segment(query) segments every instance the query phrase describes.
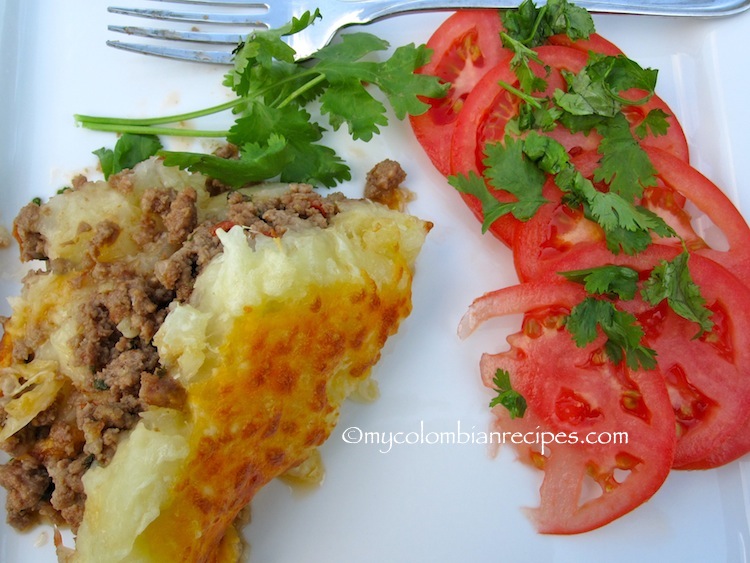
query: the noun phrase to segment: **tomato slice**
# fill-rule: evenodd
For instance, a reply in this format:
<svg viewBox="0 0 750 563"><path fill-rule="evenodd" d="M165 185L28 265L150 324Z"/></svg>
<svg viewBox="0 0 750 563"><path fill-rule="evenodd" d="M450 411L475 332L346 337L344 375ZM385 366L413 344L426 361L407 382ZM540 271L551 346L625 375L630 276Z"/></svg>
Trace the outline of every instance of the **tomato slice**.
<svg viewBox="0 0 750 563"><path fill-rule="evenodd" d="M518 82L507 58L501 61L477 83L474 90L468 97L456 122L451 147L451 174L467 174L472 171L480 175L484 170L485 147L488 143L502 141L508 121L516 116L518 105L516 98L500 85L502 81L518 87ZM679 123L665 102L654 95L646 104L625 107L624 112L634 128L639 125L647 113L654 109L660 109L668 115L669 128L667 135L655 137L650 136L643 140L644 145L657 146L687 161L689 156L686 138ZM536 49L540 59L552 72L546 77L549 92L567 87L561 71L577 73L586 65L588 55L581 49L557 46L543 46ZM572 134L560 126L547 134L563 144L569 152L595 151L599 145L601 138L596 132ZM519 222L509 214L492 224L490 231L509 246L513 244L515 229ZM481 204L472 196L463 195L463 199L478 218L482 219ZM487 187L501 201L512 200L512 195ZM642 92L634 90L622 93L623 97L634 100L642 97ZM537 73L542 76L542 70L538 68Z"/></svg>
<svg viewBox="0 0 750 563"><path fill-rule="evenodd" d="M426 44L433 52L430 62L420 69L417 73L432 75L452 84L447 96L441 99L429 100L431 107L425 114L410 117L410 122L416 137L435 167L444 175L450 174L450 148L453 129L467 97L484 74L509 54L503 48L499 34L503 28L499 10L465 10L454 13L435 31Z"/></svg>
<svg viewBox="0 0 750 563"><path fill-rule="evenodd" d="M696 252L712 259L729 269L742 280L750 280L750 227L738 209L721 189L698 170L664 151L653 147L647 147L647 152L657 171L658 178L664 186L683 195L708 217L711 221L724 235L728 248L717 248L706 243L697 246Z"/></svg>
<svg viewBox="0 0 750 563"><path fill-rule="evenodd" d="M697 325L679 316L663 304L636 314L645 330L649 345L657 351L657 361L666 379L676 417L678 438L674 467L680 469L705 469L722 465L740 457L750 450L750 319L750 299L745 285L724 267L709 259L695 253L690 256L689 267L693 279L700 287L707 306L712 312L714 327L711 332L696 338Z"/></svg>
<svg viewBox="0 0 750 563"><path fill-rule="evenodd" d="M697 339L698 325L678 316L664 305L653 307L640 300L622 303L621 307L636 315L646 331L648 346L656 350L658 363L669 391L675 416L678 439L673 467L680 469L691 469L715 467L736 459L750 450L750 297L744 283L724 267L694 251L689 258L689 268L694 281L699 285L715 322L715 330ZM559 271L569 271L609 264L629 266L645 276L662 260L671 260L681 251L681 247L656 244L637 256L611 254L603 244L583 243L566 253L555 262ZM560 280L557 273L549 271L539 281Z"/></svg>
<svg viewBox="0 0 750 563"><path fill-rule="evenodd" d="M450 174L450 148L453 129L467 97L487 71L511 55L502 45L500 34L503 29L500 10L463 10L455 12L438 27L425 45L434 52L429 63L416 72L435 76L453 85L445 98L428 100L432 107L423 115L409 117L416 137L435 167L444 175ZM589 39L572 41L565 35L552 36L549 40L552 45L564 45L586 53L591 50L611 55L622 54L621 50L604 38L593 33Z"/></svg>
<svg viewBox="0 0 750 563"><path fill-rule="evenodd" d="M688 163L658 148L646 147L646 151L655 167L658 186L647 189L641 203L662 217L682 238L690 249L719 263L744 280L750 279L750 228L742 215L721 189ZM513 247L516 270L521 281L533 280L550 272L559 271L567 253L577 246L586 245L591 258L590 266L595 266L594 255L606 259L606 248L603 231L597 225L585 218L580 211L569 210L562 202L562 194L550 178L544 188L544 196L550 202L542 206L533 218L515 226ZM692 216L682 207L685 200L689 201L712 222L723 235L728 245L726 249L711 245L694 230ZM585 177L592 178L599 156L594 152L583 152L573 159L575 165ZM656 240L660 244L682 247L678 238Z"/></svg>
<svg viewBox="0 0 750 563"><path fill-rule="evenodd" d="M522 331L509 337L510 350L482 356L481 371L484 384L491 388L498 368L510 373L511 386L526 399L527 409L522 418L511 418L504 406L494 407L498 432L512 441L517 432L520 458L545 473L540 491L540 505L530 513L539 531L543 533L568 534L584 532L604 525L632 510L650 498L662 485L672 466L675 444L674 417L664 381L657 371L628 370L624 362L616 366L606 359L601 338L582 348L577 347L559 319L586 295L580 286L567 282L533 282L502 289L483 296L473 303L460 328L461 334L465 336L485 319L498 315L525 313Z"/></svg>

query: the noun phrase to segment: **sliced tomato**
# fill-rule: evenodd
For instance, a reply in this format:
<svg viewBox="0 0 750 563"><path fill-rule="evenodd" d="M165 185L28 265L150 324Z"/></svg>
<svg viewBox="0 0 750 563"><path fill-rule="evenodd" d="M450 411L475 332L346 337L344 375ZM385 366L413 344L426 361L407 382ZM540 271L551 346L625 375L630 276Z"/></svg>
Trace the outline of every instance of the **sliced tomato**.
<svg viewBox="0 0 750 563"><path fill-rule="evenodd" d="M500 10L462 10L456 12L444 21L431 36L426 45L433 52L429 63L416 72L435 76L452 85L445 98L428 100L432 107L423 115L409 117L416 137L435 167L445 175L451 174L450 149L452 134L456 120L467 98L484 74L501 61L512 56L502 45L500 34L504 29ZM615 45L597 34L592 34L590 38L573 41L564 35L554 35L549 40L550 44L567 46L583 52L594 51L614 56L622 53Z"/></svg>
<svg viewBox="0 0 750 563"><path fill-rule="evenodd" d="M485 148L488 143L502 141L507 123L517 115L518 100L500 85L501 81L515 86L519 84L507 58L489 71L476 85L475 89L467 99L456 122L451 147L451 174L467 174L472 171L480 175L484 170ZM679 123L665 102L655 95L645 104L624 107L624 112L634 128L640 124L647 113L653 109L660 109L668 115L669 128L667 135L655 137L650 136L643 140L643 144L657 146L687 161L689 156L686 138ZM541 61L552 70L546 78L549 92L567 87L561 71L578 73L585 65L589 56L582 50L567 47L543 46L536 49ZM594 151L598 148L601 138L596 132L572 134L561 126L548 133L571 152ZM498 220L491 226L490 231L508 245L513 245L514 233L519 221L508 215ZM482 220L482 209L476 198L464 195L464 199L474 214ZM487 186L499 201L511 201L513 196ZM642 92L633 90L622 94L625 98L634 99L642 97ZM541 69L537 67L536 74L545 75Z"/></svg>
<svg viewBox="0 0 750 563"><path fill-rule="evenodd" d="M689 260L689 270L713 314L714 330L696 339L698 325L679 316L664 304L654 307L639 300L621 303L621 307L635 314L646 331L647 344L657 352L656 358L669 390L675 415L678 440L674 460L674 468L689 469L717 467L750 452L750 297L744 283L723 266L697 253L692 253ZM638 256L612 255L603 245L583 244L565 254L556 264L561 272L611 264L627 266L639 271L644 279L661 260L671 260L682 250L678 247L655 244ZM542 281L560 280L559 274L548 272Z"/></svg>
<svg viewBox="0 0 750 563"><path fill-rule="evenodd" d="M712 259L730 270L738 277L744 280L750 279L750 228L742 215L722 190L691 165L665 151L652 147L646 147L646 151L656 170L657 186L647 189L640 203L662 217L680 236L692 251ZM562 203L562 194L550 178L545 186L544 194L549 203L545 204L534 217L515 228L513 245L516 270L521 281L536 279L548 272L559 271L567 253L576 246L585 244L591 257L591 265L595 265L594 255L606 258L604 233L597 225L583 217L582 212L571 210ZM724 248L710 245L695 229L693 223L694 218L683 206L685 201L690 201L723 234L728 246ZM583 152L573 159L575 165L585 177L592 178L599 158L596 152ZM655 239L658 243L681 248L681 241L676 238L666 239Z"/></svg>
<svg viewBox="0 0 750 563"><path fill-rule="evenodd" d="M750 226L737 208L723 191L713 182L695 168L681 161L665 151L649 146L647 152L657 171L657 177L664 187L683 195L701 211L723 233L728 247L724 249L709 245L701 239L702 244L696 244L696 252L708 257L730 269L736 276L743 280L750 281Z"/></svg>
<svg viewBox="0 0 750 563"><path fill-rule="evenodd" d="M450 174L450 148L453 129L467 97L485 73L509 54L503 49L499 33L503 29L499 10L465 10L454 13L435 31L426 44L433 52L430 62L420 69L417 73L432 75L452 84L447 96L441 99L429 100L431 107L425 114L410 117L411 125L417 139L436 168L445 175Z"/></svg>
<svg viewBox="0 0 750 563"><path fill-rule="evenodd" d="M664 381L657 371L629 370L623 362L616 366L606 359L601 338L582 348L578 348L560 320L586 295L582 287L572 283L535 282L510 287L485 295L473 303L461 326L464 336L488 317L524 312L523 330L507 339L511 349L497 354L485 354L480 362L484 384L491 388L498 369L509 372L511 387L526 399L527 409L522 418L511 418L504 406L495 407L498 431L512 443L516 435L521 459L545 473L540 491L540 505L530 513L540 532L562 534L580 533L602 526L632 510L647 500L660 488L671 468L675 444L674 417Z"/></svg>
<svg viewBox="0 0 750 563"><path fill-rule="evenodd" d="M598 53L610 56L617 56L623 54L622 50L610 41L598 34L595 33L590 35L588 39L571 40L566 34L559 34L551 36L548 40L548 44L574 48L584 52L588 52L592 51Z"/></svg>
<svg viewBox="0 0 750 563"><path fill-rule="evenodd" d="M481 176L485 168L485 148L488 143L503 140L507 122L517 116L519 100L498 84L503 82L517 86L519 82L510 66L510 57L497 65L484 76L467 99L461 115L457 121L451 148L451 173L468 175L471 171ZM564 88L565 82L560 70L578 72L585 64L588 55L579 50L563 48L540 47L537 51L544 62L553 66L555 70L546 78L549 91L559 88ZM495 221L488 230L507 245L512 247L515 228L519 221L509 214ZM583 134L571 134L559 127L555 133L559 141L567 145L590 144ZM471 195L462 194L463 199L478 219L483 221L483 212L480 202ZM488 185L488 188L499 201L512 201L513 197ZM536 72L543 73L541 69L537 67Z"/></svg>
<svg viewBox="0 0 750 563"><path fill-rule="evenodd" d="M691 273L706 300L715 324L714 330L696 339L697 325L679 316L664 304L640 313L638 318L646 330L646 338L650 346L657 351L657 360L669 389L676 417L678 442L673 467L680 469L704 469L722 465L743 455L750 449L750 428L747 424L750 405L750 301L742 283L721 266L710 260L693 254L690 259Z"/></svg>

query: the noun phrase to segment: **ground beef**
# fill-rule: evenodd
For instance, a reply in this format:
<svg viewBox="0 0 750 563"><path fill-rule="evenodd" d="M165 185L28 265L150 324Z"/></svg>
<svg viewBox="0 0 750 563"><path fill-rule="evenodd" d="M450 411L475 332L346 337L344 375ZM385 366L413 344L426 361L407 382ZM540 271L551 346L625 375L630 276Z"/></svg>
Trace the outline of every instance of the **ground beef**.
<svg viewBox="0 0 750 563"><path fill-rule="evenodd" d="M49 500L52 481L45 469L37 464L16 458L4 465L0 466L0 483L7 491L7 499L6 503L9 523L16 528L22 530L26 529L37 522L40 516L50 505Z"/></svg>
<svg viewBox="0 0 750 563"><path fill-rule="evenodd" d="M406 174L398 162L391 160L384 160L376 165L367 175L366 179L365 194L365 198L375 201L391 208L401 210L405 206L403 205L411 199L409 192L400 187L406 178Z"/></svg>
<svg viewBox="0 0 750 563"><path fill-rule="evenodd" d="M124 396L117 400L107 391L84 393L85 401L76 405L78 425L83 432L86 441L83 451L87 454L93 455L100 463L106 464L111 458L114 453L120 433L133 427L138 420L143 407L137 396Z"/></svg>
<svg viewBox="0 0 750 563"><path fill-rule="evenodd" d="M182 191L177 195L171 203L165 218L165 224L168 234L169 242L173 244L182 244L188 237L197 225L197 211L196 207L197 195L194 189L190 188Z"/></svg>
<svg viewBox="0 0 750 563"><path fill-rule="evenodd" d="M26 261L46 258L45 248L46 242L44 236L39 232L38 223L40 216L40 206L36 203L32 202L23 207L14 221L14 233L20 245L21 255L21 260Z"/></svg>
<svg viewBox="0 0 750 563"><path fill-rule="evenodd" d="M174 291L178 301L183 302L187 300L192 292L195 279L205 265L209 263L213 257L221 252L221 244L213 229L214 222L204 222L195 229L182 247L168 258L158 263L155 269L155 277L166 289Z"/></svg>
<svg viewBox="0 0 750 563"><path fill-rule="evenodd" d="M120 437L138 422L140 413L150 406L184 409L187 394L181 384L163 370L152 341L173 303L188 301L198 274L223 249L215 231L242 224L248 237L263 235L278 237L290 230L311 226L325 228L339 211L342 194L320 195L307 185L292 185L288 191L253 194L228 189L217 184L213 186L217 198L226 198L226 206L215 205L199 219L196 190L146 189L140 201L141 220L134 233L132 229L126 234L142 245L155 245L163 256L150 268L142 265L155 262L124 259L112 262L101 261L102 250L123 235L125 227L106 219L95 225L79 224L79 231L90 233L85 261L77 265L64 260L49 260L47 271L34 271L28 276L51 275L78 269L83 273L71 283L90 284L102 289L76 311L80 334L69 343L74 351L74 361L90 374L84 382L67 381L54 404L0 445L13 459L0 468L0 484L8 490L8 521L17 528L26 528L40 517L53 522L64 521L75 530L81 521L85 499L81 478L92 463L107 464L114 454ZM40 206L34 203L23 208L15 222L15 234L21 245L22 260L45 259L45 238L39 231ZM387 160L368 175L368 197L382 201L393 201L405 174L396 163ZM29 362L48 334L33 327L13 342L13 361ZM109 178L113 188L127 195L134 190L133 173L126 171ZM227 158L237 157L231 146L222 153ZM74 190L86 181L82 176L74 182ZM5 412L0 407L0 422L6 418Z"/></svg>
<svg viewBox="0 0 750 563"><path fill-rule="evenodd" d="M92 457L84 453L72 459L61 459L46 469L54 485L50 499L51 506L60 513L63 520L75 530L82 522L85 499L85 494L82 479L83 475L92 463Z"/></svg>
<svg viewBox="0 0 750 563"><path fill-rule="evenodd" d="M129 168L119 173L110 176L108 180L110 185L117 191L125 195L126 195L132 192L134 188L133 173Z"/></svg>
<svg viewBox="0 0 750 563"><path fill-rule="evenodd" d="M137 336L144 341L151 340L166 316L168 304L174 299L174 292L162 284L153 273L143 274L128 266L117 262L110 264L97 264L91 271L91 276L95 283L106 286L111 286L110 290L99 295L98 299L87 305L97 304L105 309L110 323L126 331L125 337L132 338ZM108 280L117 280L117 284L108 284ZM126 323L127 328L122 324Z"/></svg>
<svg viewBox="0 0 750 563"><path fill-rule="evenodd" d="M150 405L176 409L183 409L187 396L184 388L175 380L165 374L158 375L149 373L143 373L140 382L139 398L144 402Z"/></svg>
<svg viewBox="0 0 750 563"><path fill-rule="evenodd" d="M91 372L98 372L113 359L114 347L121 335L118 330L116 324L110 319L108 310L103 303L95 301L80 306L79 322L81 326L81 334L77 336L73 345L78 363L88 367Z"/></svg>
<svg viewBox="0 0 750 563"><path fill-rule="evenodd" d="M88 182L87 176L80 174L74 177L71 182L72 188L76 189Z"/></svg>
<svg viewBox="0 0 750 563"><path fill-rule="evenodd" d="M93 257L99 256L102 248L113 244L117 239L122 229L117 224L110 220L105 220L98 223L94 229L94 232L92 237L88 244L88 252Z"/></svg>

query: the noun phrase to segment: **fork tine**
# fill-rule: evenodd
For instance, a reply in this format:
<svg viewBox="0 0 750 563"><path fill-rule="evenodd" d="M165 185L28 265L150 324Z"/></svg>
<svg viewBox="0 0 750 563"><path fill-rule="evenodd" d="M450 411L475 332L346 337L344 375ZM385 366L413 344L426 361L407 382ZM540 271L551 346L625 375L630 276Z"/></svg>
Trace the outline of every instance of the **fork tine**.
<svg viewBox="0 0 750 563"><path fill-rule="evenodd" d="M236 45L244 39L245 35L234 33L209 33L148 28L131 26L125 26L109 25L107 30L140 37L206 43L219 44Z"/></svg>
<svg viewBox="0 0 750 563"><path fill-rule="evenodd" d="M131 8L109 7L107 11L117 14L164 20L197 23L213 23L239 25L249 25L257 27L267 27L266 24L258 19L259 15L247 14L249 15L235 14L220 14L218 13L208 14L181 12L176 12L165 10L159 10ZM263 7L266 5L257 5Z"/></svg>
<svg viewBox="0 0 750 563"><path fill-rule="evenodd" d="M237 7L251 7L264 8L268 9L269 5L267 3L250 0L152 0L154 1L198 5L222 6Z"/></svg>
<svg viewBox="0 0 750 563"><path fill-rule="evenodd" d="M233 53L226 51L215 51L184 49L180 49L151 45L127 43L116 41L106 41L107 45L127 51L144 54L158 56L173 59L205 63L228 65L232 64L233 60Z"/></svg>

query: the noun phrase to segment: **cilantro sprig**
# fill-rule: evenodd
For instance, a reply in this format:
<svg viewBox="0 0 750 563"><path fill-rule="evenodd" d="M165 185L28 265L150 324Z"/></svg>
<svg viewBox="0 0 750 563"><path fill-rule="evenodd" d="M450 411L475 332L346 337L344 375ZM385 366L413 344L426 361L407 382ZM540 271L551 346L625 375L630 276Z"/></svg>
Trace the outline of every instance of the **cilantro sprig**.
<svg viewBox="0 0 750 563"><path fill-rule="evenodd" d="M527 403L524 397L517 391L512 388L510 380L510 375L508 371L503 369L497 369L493 379L494 389L497 394L490 402L490 408L500 405L504 406L509 412L511 418L522 418L527 408Z"/></svg>
<svg viewBox="0 0 750 563"><path fill-rule="evenodd" d="M574 40L588 38L594 31L594 22L588 11L564 0L548 0L543 6L537 7L533 2L527 1L522 2L516 10L510 10L503 12L502 20L508 36L520 42L529 47L541 46L553 35L563 33Z"/></svg>
<svg viewBox="0 0 750 563"><path fill-rule="evenodd" d="M374 87L382 93L398 119L425 112L430 106L420 98L438 98L444 96L448 87L434 77L413 73L417 69L427 63L431 53L425 46L406 45L396 48L385 61L376 61L374 54L389 49L387 42L369 33L351 33L343 36L340 43L327 46L316 53L312 59L303 63L295 60L295 50L284 41L285 37L299 32L313 24L322 15L316 10L304 14L278 29L254 32L234 50L235 66L225 75L223 83L237 96L228 102L188 113L147 119L133 119L76 115L77 122L90 129L131 134L159 136L225 138L240 149L238 159L226 159L205 153L158 150L166 164L203 173L234 187L264 180L277 179L283 182L304 182L331 187L351 177L349 168L336 152L322 143L325 130L345 128L354 140L368 141L388 124L387 106L371 92ZM175 124L230 110L236 118L227 129L209 130L179 127ZM319 104L317 113L310 109L313 103Z"/></svg>
<svg viewBox="0 0 750 563"><path fill-rule="evenodd" d="M94 151L94 154L98 156L105 179L108 179L110 175L115 174L127 168L131 168L136 164L154 155L163 147L157 136L140 134L125 134L118 139L113 149L103 147Z"/></svg>
<svg viewBox="0 0 750 563"><path fill-rule="evenodd" d="M494 221L509 213L523 221L530 219L545 202L541 190L550 175L563 193L563 203L574 209L582 209L585 217L602 227L608 249L614 253L637 254L650 246L654 235L661 237L677 236L674 231L663 219L639 204L645 189L657 185L656 170L639 142L644 136L665 134L668 127L667 115L661 110L651 110L633 131L623 112L623 106L646 103L654 94L657 76L656 70L646 69L626 57L590 53L588 62L579 73L563 72L567 88L543 96L550 70L538 57L534 47L544 44L551 35L565 32L573 40L587 37L594 32L593 22L585 10L563 0L557 0L538 8L529 0L525 0L517 10L504 12L503 19L506 29L502 35L503 45L514 53L510 63L518 81L517 86L501 82L501 86L519 100L518 116L507 124L504 139L486 144L483 178L475 174L452 176L449 181L458 191L476 196L481 203L484 214L483 231L487 230ZM560 125L573 133L596 131L602 137L597 150L601 157L591 179L585 177L576 169L564 146L545 134ZM624 91L643 92L642 98L633 100L621 95ZM508 194L501 203L496 196L500 191Z"/></svg>
<svg viewBox="0 0 750 563"><path fill-rule="evenodd" d="M641 284L639 271L626 266L608 265L560 273L568 280L583 284L589 296L572 309L566 320L566 327L578 346L584 346L597 338L600 330L606 336L605 351L610 359L617 364L625 358L627 365L632 368L653 369L656 365L656 352L642 343L645 333L633 314L618 309L616 300L629 301L639 294L643 300L653 306L665 301L676 314L699 325L696 337L712 330L711 312L697 285L693 280L688 267L689 253L684 251L671 260L663 260L652 269L648 278Z"/></svg>
<svg viewBox="0 0 750 563"><path fill-rule="evenodd" d="M461 174L449 177L448 182L459 191L476 196L483 206L483 231L487 230L494 221L508 213L523 221L530 219L547 200L543 195L543 187L548 175L553 176L556 184L563 193L563 201L572 208L582 208L586 217L598 224L604 231L608 248L614 253L635 254L644 250L651 242L651 232L663 237L675 236L675 232L662 218L635 202L636 193L632 193L624 187L620 190L600 191L576 169L564 147L551 137L531 131L523 139L507 135L502 143L489 143L485 148L486 157L483 162L486 167L483 178L472 172L467 175ZM499 201L490 189L503 191L514 197L509 201Z"/></svg>

